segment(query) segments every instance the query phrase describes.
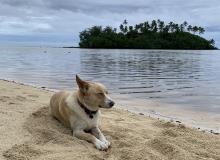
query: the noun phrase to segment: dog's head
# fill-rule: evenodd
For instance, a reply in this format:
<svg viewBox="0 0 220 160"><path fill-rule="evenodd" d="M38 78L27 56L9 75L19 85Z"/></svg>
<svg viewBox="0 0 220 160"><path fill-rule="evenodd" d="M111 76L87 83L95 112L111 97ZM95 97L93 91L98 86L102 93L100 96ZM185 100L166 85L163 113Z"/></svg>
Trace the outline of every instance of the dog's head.
<svg viewBox="0 0 220 160"><path fill-rule="evenodd" d="M110 108L114 106L115 102L108 96L108 92L105 86L99 83L92 82L88 82L81 79L80 79L78 75L76 75L76 81L78 85L79 89L79 97L85 104L91 108L91 109L96 110L99 108Z"/></svg>

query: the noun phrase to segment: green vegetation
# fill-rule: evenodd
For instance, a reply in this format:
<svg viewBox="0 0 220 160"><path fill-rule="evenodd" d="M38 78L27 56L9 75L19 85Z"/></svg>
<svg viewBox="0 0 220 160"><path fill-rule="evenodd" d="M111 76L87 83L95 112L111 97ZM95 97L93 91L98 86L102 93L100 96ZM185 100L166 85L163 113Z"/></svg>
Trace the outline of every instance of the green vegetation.
<svg viewBox="0 0 220 160"><path fill-rule="evenodd" d="M148 21L143 23L137 24L133 26L129 26L126 19L119 27L120 31L115 28L108 26L104 28L101 26L94 26L85 30L80 33L80 40L79 44L80 48L107 48L142 49L216 49L214 46L214 39L208 40L198 36L206 31L201 27L188 25L188 23L184 22L181 24L177 24L173 22L166 24L160 20L153 20L150 24Z"/></svg>

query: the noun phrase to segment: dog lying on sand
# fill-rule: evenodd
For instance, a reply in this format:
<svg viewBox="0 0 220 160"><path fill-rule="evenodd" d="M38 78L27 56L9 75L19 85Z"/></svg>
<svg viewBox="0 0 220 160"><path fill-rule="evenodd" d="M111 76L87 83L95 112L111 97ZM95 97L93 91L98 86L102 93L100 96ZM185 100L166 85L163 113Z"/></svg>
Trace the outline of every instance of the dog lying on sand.
<svg viewBox="0 0 220 160"><path fill-rule="evenodd" d="M62 92L55 93L52 97L50 101L50 114L66 126L71 128L73 132L73 136L74 136L80 139L85 140L94 144L97 149L102 150L107 150L110 146L110 142L106 140L105 136L103 135L98 126L99 119L100 115L100 111L99 108L110 108L114 106L114 101L108 96L108 92L104 85L98 83L92 82L88 82L81 79L76 74L76 81L78 85L79 89L74 92L60 91Z"/></svg>

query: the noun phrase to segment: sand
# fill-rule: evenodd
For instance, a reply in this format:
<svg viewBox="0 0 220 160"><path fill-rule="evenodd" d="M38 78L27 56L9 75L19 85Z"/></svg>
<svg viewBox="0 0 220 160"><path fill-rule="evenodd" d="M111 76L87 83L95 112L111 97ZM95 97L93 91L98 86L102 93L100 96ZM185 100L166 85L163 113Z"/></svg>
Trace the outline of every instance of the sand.
<svg viewBox="0 0 220 160"><path fill-rule="evenodd" d="M217 135L196 130L177 123L168 122L129 112L115 108L108 110L102 110L102 119L101 128L107 139L111 141L112 145L108 151L99 151L94 148L92 144L78 139L71 135L71 130L63 126L49 115L48 108L48 103L53 92L10 82L0 81L0 153L1 151L0 159L17 160L29 159L44 160L72 160L83 159L88 160L92 159L99 160L103 159L120 160L130 159L133 160L151 159L149 160L172 159L189 159L220 159L220 135Z"/></svg>

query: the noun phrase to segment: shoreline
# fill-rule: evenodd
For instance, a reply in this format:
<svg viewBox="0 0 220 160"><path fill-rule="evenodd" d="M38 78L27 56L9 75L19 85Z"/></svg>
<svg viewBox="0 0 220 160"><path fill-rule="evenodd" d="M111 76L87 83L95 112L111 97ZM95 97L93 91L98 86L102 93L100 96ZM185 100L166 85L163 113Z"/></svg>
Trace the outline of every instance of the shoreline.
<svg viewBox="0 0 220 160"><path fill-rule="evenodd" d="M1 151L0 159L14 160L25 159L50 159L57 160L61 159L65 160L76 159L92 159L96 160L101 159L118 159L123 160L132 159L175 159L180 160L187 159L220 159L220 135L203 132L197 130L175 122L170 122L126 111L117 107L110 109L101 109L102 114L101 119L101 129L106 137L112 144L110 149L105 152L99 151L94 148L92 144L78 139L72 136L70 129L66 128L50 116L48 110L49 100L54 91L45 90L45 88L37 88L32 86L0 80L0 121L0 153Z"/></svg>
<svg viewBox="0 0 220 160"><path fill-rule="evenodd" d="M199 50L197 51L204 50L208 50L206 51L213 50L220 50L220 49L217 48L213 49L168 49L164 48L164 49L159 48L157 49L158 48L153 49L151 48L147 49L146 47L146 49L140 48L91 48L87 47L89 48L77 47L71 46L67 47L69 46L65 47L66 46L62 47L57 47L60 48L71 48L86 49L103 49L112 50L110 49L115 50L172 50L170 51L175 50L179 50L177 51L182 50L188 50L186 51L190 50L194 51Z"/></svg>
<svg viewBox="0 0 220 160"><path fill-rule="evenodd" d="M148 117L152 117L159 120L164 120L167 122L174 122L178 124L186 125L188 127L196 129L203 132L207 132L218 135L219 133L220 135L220 128L211 127L207 127L214 122L208 122L206 125L202 126L195 123L197 122L193 122L189 120L190 117L186 117L188 114L188 116L193 114L191 112L191 114L186 112L184 116L182 117L175 116L175 115L178 111L173 111L174 115L174 116L166 115L167 113L164 112L163 114L159 112L157 112L152 109L146 108L145 110L146 102L147 102L149 106L158 107L158 104L161 106L162 105L169 106L173 106L173 110L176 105L168 104L155 103L150 101L144 101L140 99L134 99L131 101L136 101L134 102L139 103L139 106L135 108L131 107L133 108L129 107L135 105L132 103L128 103L129 100L131 100L129 96L128 98L126 95L126 102L119 103L119 107L116 106L117 109L122 109L122 110L137 114L138 115L143 115ZM54 93L54 92L58 92L60 90L44 87L46 86L42 86L31 84L25 83L7 79L0 79L0 81L3 81L31 87L38 89L40 89ZM117 101L123 101L121 100L125 97L121 97L120 96L121 95L113 95L114 99L117 99ZM184 109L182 109L182 114L184 111ZM118 97L118 96L121 98L115 98Z"/></svg>
<svg viewBox="0 0 220 160"><path fill-rule="evenodd" d="M128 98L121 100L119 97L118 101L122 101L120 104L120 108L131 111L131 112L139 114L144 114L145 116L149 116L157 119L161 119L166 121L169 122L174 122L185 125L188 127L211 133L218 134L220 133L220 118L219 114L212 113L210 112L206 112L196 111L188 109L185 109L184 106L173 104L157 102L153 101L149 101L141 99Z"/></svg>

